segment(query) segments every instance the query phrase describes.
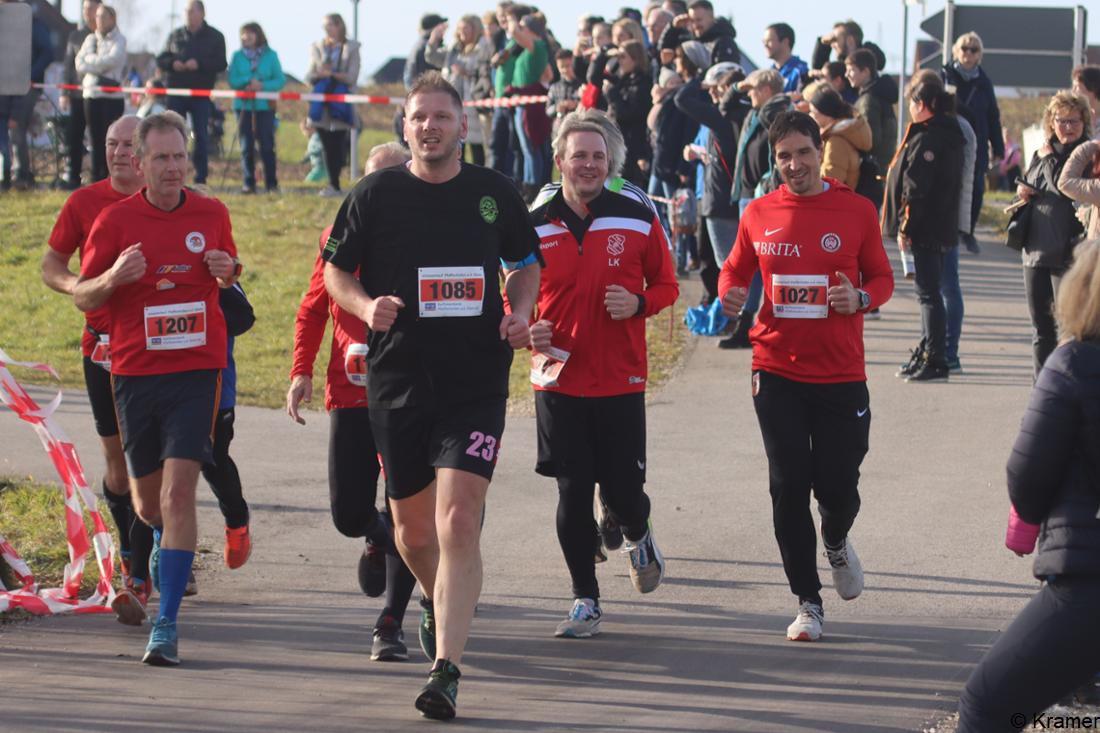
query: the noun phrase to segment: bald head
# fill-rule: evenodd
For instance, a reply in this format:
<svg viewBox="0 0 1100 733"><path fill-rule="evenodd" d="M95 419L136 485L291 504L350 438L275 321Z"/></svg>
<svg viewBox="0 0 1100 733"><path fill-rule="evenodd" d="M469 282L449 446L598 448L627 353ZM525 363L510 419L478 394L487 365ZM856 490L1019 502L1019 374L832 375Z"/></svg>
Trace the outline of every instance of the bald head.
<svg viewBox="0 0 1100 733"><path fill-rule="evenodd" d="M403 164L410 160L411 156L408 149L396 142L389 142L375 146L370 150L365 168L364 175L368 175L378 170Z"/></svg>
<svg viewBox="0 0 1100 733"><path fill-rule="evenodd" d="M133 193L142 187L143 179L132 163L134 144L134 138L140 119L134 115L124 115L110 125L106 135L106 153L110 178L114 188L121 193Z"/></svg>

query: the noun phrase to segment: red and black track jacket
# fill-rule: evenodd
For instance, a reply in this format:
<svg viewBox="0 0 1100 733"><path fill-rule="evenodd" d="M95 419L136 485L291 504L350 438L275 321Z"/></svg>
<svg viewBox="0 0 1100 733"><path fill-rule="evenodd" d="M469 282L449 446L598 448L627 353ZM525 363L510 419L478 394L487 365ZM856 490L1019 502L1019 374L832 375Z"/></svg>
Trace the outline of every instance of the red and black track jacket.
<svg viewBox="0 0 1100 733"><path fill-rule="evenodd" d="M549 202L531 212L531 220L540 237L540 248L545 264L542 270L537 308L539 317L554 323L552 345L570 354L555 387L535 387L573 396L604 397L645 391L648 371L644 320L674 303L679 293L666 235L653 211L635 200L606 189L589 204L589 216L583 221L568 207L560 190ZM619 321L612 320L604 304L607 287L614 284L645 298L644 310L635 317Z"/></svg>

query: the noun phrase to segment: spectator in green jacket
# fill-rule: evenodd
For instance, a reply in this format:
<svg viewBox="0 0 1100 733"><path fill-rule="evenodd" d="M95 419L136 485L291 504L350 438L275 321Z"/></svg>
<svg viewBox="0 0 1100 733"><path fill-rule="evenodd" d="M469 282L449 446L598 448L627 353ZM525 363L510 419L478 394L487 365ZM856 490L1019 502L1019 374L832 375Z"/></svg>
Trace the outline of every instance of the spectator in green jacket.
<svg viewBox="0 0 1100 733"><path fill-rule="evenodd" d="M256 193L255 148L258 141L263 167L265 188L268 193L278 193L277 169L274 140L275 114L273 103L263 99L238 99L234 99L233 108L237 114L243 174L242 194ZM243 25L240 30L241 48L234 53L228 71L228 79L231 89L250 92L272 92L282 90L286 81L278 56L268 45L264 32L258 23L251 22Z"/></svg>

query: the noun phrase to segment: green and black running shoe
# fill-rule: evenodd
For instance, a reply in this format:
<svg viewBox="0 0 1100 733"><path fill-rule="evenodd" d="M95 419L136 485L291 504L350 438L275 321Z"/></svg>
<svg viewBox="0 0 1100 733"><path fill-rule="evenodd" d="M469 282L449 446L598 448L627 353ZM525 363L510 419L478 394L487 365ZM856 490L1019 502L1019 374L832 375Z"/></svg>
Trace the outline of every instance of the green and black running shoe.
<svg viewBox="0 0 1100 733"><path fill-rule="evenodd" d="M436 662L430 673L428 682L422 689L415 702L416 708L424 717L439 720L449 720L455 717L458 682L461 674L458 668L448 660L441 659Z"/></svg>
<svg viewBox="0 0 1100 733"><path fill-rule="evenodd" d="M419 641L422 649L429 661L434 661L436 654L436 628L434 614L434 606L433 601L429 599L421 598L419 602L422 609L418 631Z"/></svg>

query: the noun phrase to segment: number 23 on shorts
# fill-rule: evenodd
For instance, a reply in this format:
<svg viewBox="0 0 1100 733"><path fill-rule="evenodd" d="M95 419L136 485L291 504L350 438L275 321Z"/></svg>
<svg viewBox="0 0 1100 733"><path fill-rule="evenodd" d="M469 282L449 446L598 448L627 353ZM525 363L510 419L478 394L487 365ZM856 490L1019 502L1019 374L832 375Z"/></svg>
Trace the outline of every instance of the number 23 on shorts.
<svg viewBox="0 0 1100 733"><path fill-rule="evenodd" d="M490 463L494 462L497 455L498 443L498 439L491 435L487 435L480 431L472 431L469 436L470 444L464 453L469 456L482 459Z"/></svg>

